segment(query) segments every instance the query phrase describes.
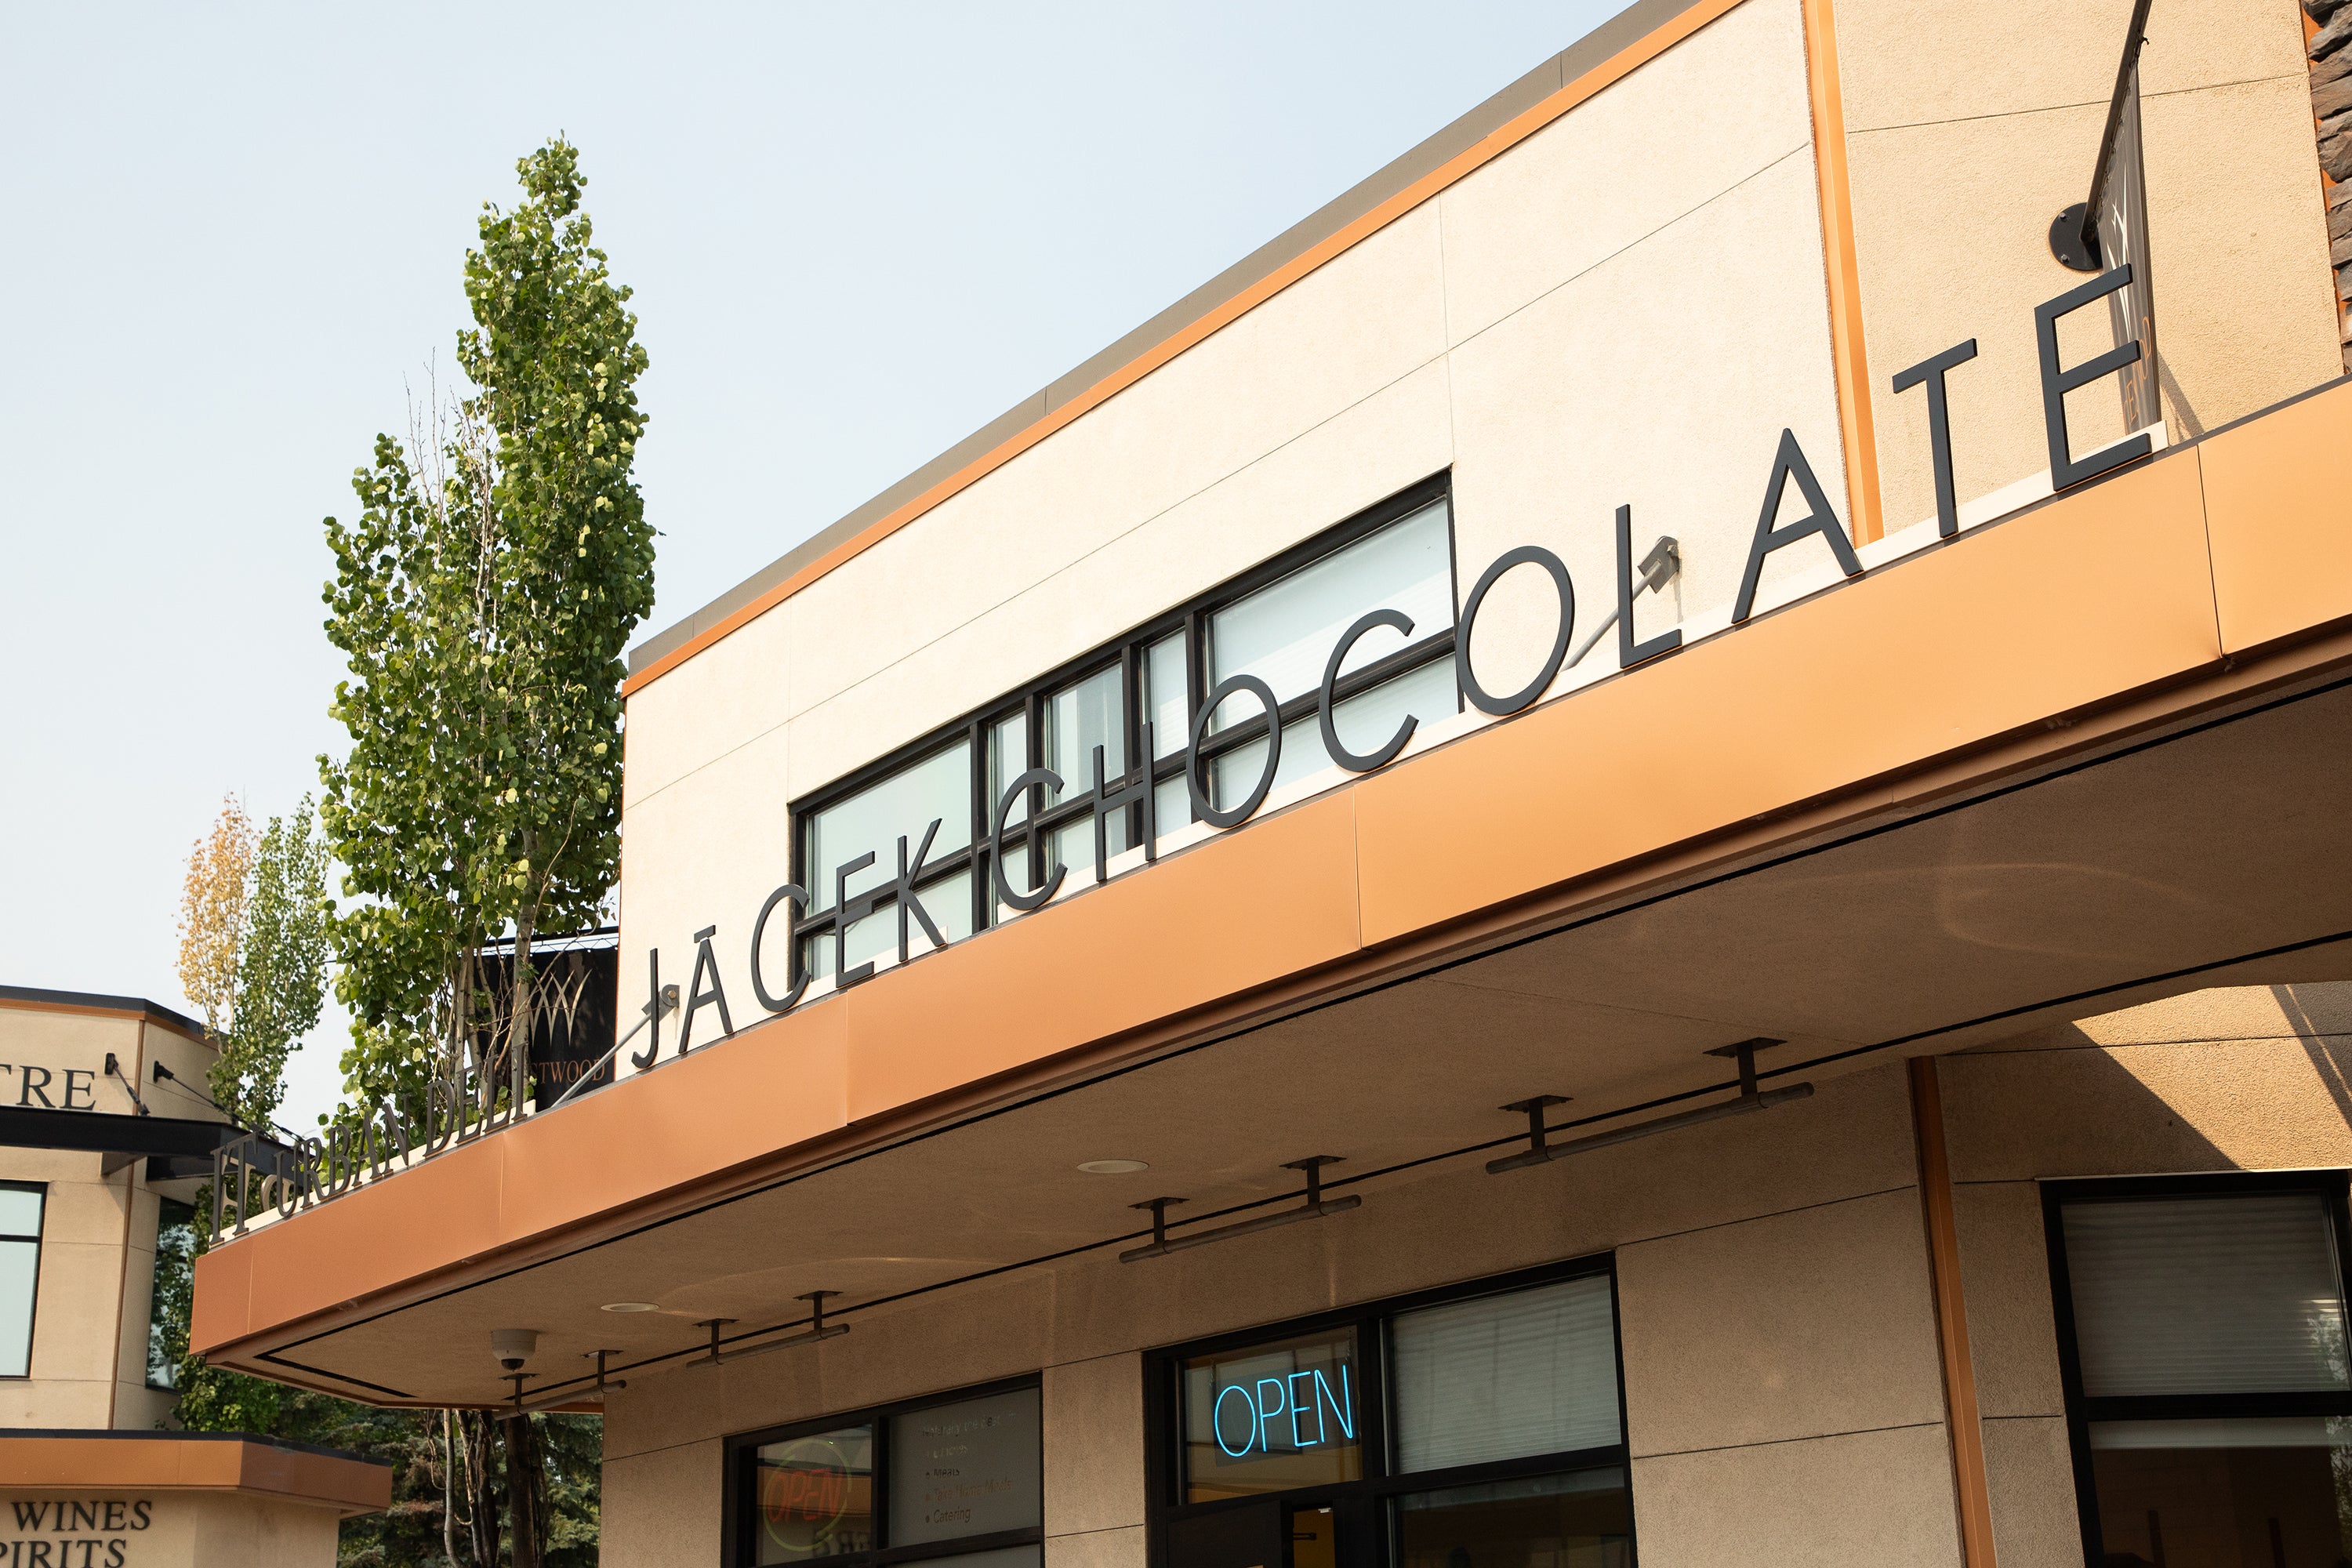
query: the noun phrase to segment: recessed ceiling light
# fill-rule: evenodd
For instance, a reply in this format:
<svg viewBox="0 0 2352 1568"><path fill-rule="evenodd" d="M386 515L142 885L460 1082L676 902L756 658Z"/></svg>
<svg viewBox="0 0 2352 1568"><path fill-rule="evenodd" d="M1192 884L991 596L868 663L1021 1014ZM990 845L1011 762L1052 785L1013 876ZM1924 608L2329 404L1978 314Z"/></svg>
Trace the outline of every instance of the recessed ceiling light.
<svg viewBox="0 0 2352 1568"><path fill-rule="evenodd" d="M624 1301L605 1304L601 1308L603 1311L619 1313L629 1313L651 1311L658 1310L655 1303Z"/></svg>
<svg viewBox="0 0 2352 1568"><path fill-rule="evenodd" d="M1101 1174L1121 1174L1143 1172L1150 1168L1147 1162L1129 1159L1107 1159L1085 1162L1076 1167L1081 1173Z"/></svg>

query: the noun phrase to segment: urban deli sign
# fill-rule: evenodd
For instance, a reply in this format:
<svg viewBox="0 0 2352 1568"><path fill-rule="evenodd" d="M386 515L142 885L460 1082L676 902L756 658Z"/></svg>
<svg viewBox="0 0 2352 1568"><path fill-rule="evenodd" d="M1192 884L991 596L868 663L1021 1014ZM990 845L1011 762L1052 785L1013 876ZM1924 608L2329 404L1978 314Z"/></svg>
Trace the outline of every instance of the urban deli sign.
<svg viewBox="0 0 2352 1568"><path fill-rule="evenodd" d="M274 1206L281 1218L513 1121L520 1099L456 1062L430 1084L420 1116L386 1103L364 1122L331 1129L324 1140L302 1137L282 1152L249 1136L215 1154L214 1234L221 1234L227 1194L235 1194L235 1234L243 1234L247 1205ZM1553 552L1529 544L1506 552L1482 573L1461 608L1454 650L1455 678L1464 700L1486 716L1508 719L1533 705L1564 666L1575 622L1576 593L1567 567ZM2112 310L2117 346L2078 365L2061 366L2055 325L2063 316L2129 288L2134 268L2125 264L2034 309L2034 322L2053 488L2060 492L2151 453L2154 445L2145 430L2078 460L2069 447L2063 397L2141 361L2141 338L2123 339L2128 314ZM1781 432L1729 621L1736 627L1753 615L1765 563L1775 553L1816 540L1848 581L1864 569L1793 431ZM1559 598L1556 631L1543 665L1521 689L1500 695L1485 689L1469 666L1473 629L1489 592L1506 573L1531 564L1550 578ZM875 963L845 964L851 905L863 914L896 900L900 963L909 959L910 926L919 926L934 949L949 943L916 892L941 819L933 819L913 853L900 838L897 877L850 900L846 879L874 864L872 852L834 868L835 985L845 990L874 976ZM722 1040L736 1032L715 949L715 923L693 933L696 954L684 1002L661 982L658 949L649 954L649 994L636 1025L607 1053L607 1062L642 1029L651 1037L629 1060L642 1071L660 1059L664 1016L682 1012L674 1055L687 1055L700 1010L714 1006ZM1245 796L1225 808L1212 798L1202 750L1210 715L1226 700L1247 694L1272 718L1278 710L1271 687L1255 676L1235 675L1211 689L1192 718L1184 772L1194 816L1220 831L1244 825L1268 797L1279 765L1281 726L1271 722L1262 769ZM793 930L811 904L806 889L790 882L770 893L751 922L748 967L757 1004L767 1015L787 1014L801 1003L810 983L794 950ZM1973 338L1895 374L1894 391L1925 390L1939 537L1958 532L1946 375L1977 355ZM1352 773L1370 773L1395 761L1418 722L1409 714L1378 751L1353 754L1339 744L1333 716L1337 676L1356 642L1372 628L1412 629L1402 612L1381 608L1360 617L1338 637L1326 665L1318 700L1321 736L1332 759ZM1058 861L1034 890L1013 888L1004 871L1006 824L1031 786L1066 787L1059 773L1039 767L1014 779L997 800L988 826L994 893L1004 906L1028 912L1053 900L1067 871ZM1634 584L1630 506L1615 510L1615 613L1619 668L1631 668L1681 647L1679 628L1638 639L1632 626ZM1091 795L1098 880L1108 880L1107 819L1130 807L1140 809L1144 860L1157 859L1155 800L1148 759L1114 783L1098 779ZM781 911L792 980L780 993L771 990L762 961L769 928ZM1777 521L1790 484L1807 509L1799 521Z"/></svg>
<svg viewBox="0 0 2352 1568"><path fill-rule="evenodd" d="M1532 706L1559 673L1570 647L1576 612L1575 588L1564 562L1544 547L1524 544L1501 554L1481 574L1462 605L1454 651L1455 680L1465 701L1489 717L1508 718ZM1194 714L1184 755L1187 791L1194 817L1221 831L1240 826L1262 806L1277 775L1282 737L1276 693L1258 677L1236 674L1210 689ZM2143 348L2137 336L2078 365L2062 367L2056 341L2059 319L2130 288L2134 268L2125 264L2034 309L2034 321L2053 489L2060 492L2151 453L2154 444L2145 430L2079 459L2072 454L2063 405L2065 395L2140 362ZM1779 552L1817 539L1847 581L1864 571L1793 431L1783 428L1729 619L1735 627L1753 616L1766 560ZM1504 574L1520 566L1537 566L1552 580L1559 602L1555 635L1541 668L1523 687L1500 696L1483 688L1470 666L1474 627L1487 595ZM887 905L898 909L898 961L908 961L911 928L919 926L934 950L949 943L917 894L941 819L934 817L910 855L907 837L899 838L896 877L851 900L847 879L876 863L871 850L832 869L834 971L842 990L873 978L876 963L847 965L847 931L857 919ZM802 1001L810 981L798 958L794 930L812 902L806 888L789 882L769 894L751 922L747 959L755 999L769 1015L787 1014ZM684 1004L661 981L658 948L649 952L648 999L639 1011L650 1041L629 1059L642 1071L659 1060L663 1015L681 1011L676 1055L687 1054L700 1009L714 1006L722 1040L735 1032L714 945L719 928L710 924L693 933L696 954ZM1268 740L1259 774L1244 798L1225 808L1213 799L1202 749L1211 716L1225 700L1247 695L1268 717ZM1946 377L1978 353L1972 338L1895 374L1894 391L1926 390L1938 536L1950 539L1959 531ZM1357 774L1377 771L1401 755L1418 724L1410 714L1377 751L1356 754L1341 746L1334 721L1335 687L1355 642L1377 626L1411 636L1413 623L1399 610L1380 608L1360 617L1339 635L1324 667L1318 712L1322 742L1337 764ZM1006 827L1033 785L1060 793L1068 782L1052 769L1036 767L1013 779L995 802L988 826L990 871L998 902L1026 913L1056 895L1068 868L1057 860L1033 890L1013 888L1005 871ZM1090 796L1097 881L1108 880L1107 822L1117 813L1138 807L1143 821L1140 847L1147 863L1156 859L1157 824L1148 724L1143 758L1118 781L1097 780ZM1681 647L1679 628L1638 639L1632 618L1637 571L1633 556L1631 507L1615 510L1615 618L1620 669L1631 668ZM780 994L770 990L762 960L769 926L782 910L791 980ZM1785 525L1777 521L1791 483L1806 509L1803 518ZM2110 312L2122 340L2126 316Z"/></svg>

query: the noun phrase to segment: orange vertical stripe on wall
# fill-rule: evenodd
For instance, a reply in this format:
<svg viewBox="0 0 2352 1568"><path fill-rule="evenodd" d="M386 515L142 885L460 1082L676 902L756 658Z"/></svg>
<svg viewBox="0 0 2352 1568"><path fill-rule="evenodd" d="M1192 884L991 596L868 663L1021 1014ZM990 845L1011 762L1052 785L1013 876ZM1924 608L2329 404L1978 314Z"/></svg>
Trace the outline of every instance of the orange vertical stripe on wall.
<svg viewBox="0 0 2352 1568"><path fill-rule="evenodd" d="M1878 462L1863 321L1832 0L1804 0L1803 7L1833 361L1840 409L1853 538L1859 544L1883 537Z"/></svg>
<svg viewBox="0 0 2352 1568"><path fill-rule="evenodd" d="M1980 1415L1975 1384L1958 1246L1957 1226L1937 1058L1911 1058L1908 1067L1920 1185L1947 1402L1947 1412L1963 1558L1966 1568L1996 1568Z"/></svg>

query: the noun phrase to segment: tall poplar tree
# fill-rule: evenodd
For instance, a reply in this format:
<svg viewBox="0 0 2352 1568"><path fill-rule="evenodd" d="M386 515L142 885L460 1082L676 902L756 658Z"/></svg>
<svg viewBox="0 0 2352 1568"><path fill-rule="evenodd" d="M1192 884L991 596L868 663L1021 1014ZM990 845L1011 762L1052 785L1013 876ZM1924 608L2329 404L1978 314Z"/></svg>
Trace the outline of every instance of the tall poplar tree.
<svg viewBox="0 0 2352 1568"><path fill-rule="evenodd" d="M633 629L652 607L653 538L631 470L645 421L634 388L646 363L625 287L614 284L583 210L577 151L560 137L517 164L527 199L510 214L487 204L464 275L474 325L457 335L457 363L470 385L449 411L436 408L406 444L379 435L373 465L353 477L362 512L352 527L325 520L338 573L327 590L329 636L350 661L332 710L352 737L346 759L321 759L326 832L357 903L334 921L339 995L353 1016L353 1042L343 1061L349 1094L366 1106L395 1094L412 1102L438 1059L466 1061L521 1090L519 1056L530 1034L533 938L593 925L617 877L622 656ZM481 949L500 938L515 942L504 995L485 994Z"/></svg>
<svg viewBox="0 0 2352 1568"><path fill-rule="evenodd" d="M474 325L458 334L457 360L468 385L451 409L434 405L404 444L384 435L353 483L362 510L352 526L325 520L337 574L326 590L329 637L350 661L332 709L352 740L341 762L322 757L322 822L354 903L332 921L338 994L352 1016L352 1042L341 1063L357 1115L395 1097L414 1110L430 1077L467 1066L519 1105L533 1015L533 939L593 925L618 876L622 652L653 602L653 538L631 470L644 423L634 387L646 365L625 288L614 282L582 205L577 151L561 137L518 163L525 200L509 214L487 204L464 275ZM501 1417L507 1549L513 1568L538 1568L564 1531L551 1524L546 1416ZM484 1416L460 1411L443 1437L451 1472L458 1451L486 1455ZM499 1531L478 1507L468 1511L477 1559L496 1559ZM511 963L486 967L483 949L511 940Z"/></svg>

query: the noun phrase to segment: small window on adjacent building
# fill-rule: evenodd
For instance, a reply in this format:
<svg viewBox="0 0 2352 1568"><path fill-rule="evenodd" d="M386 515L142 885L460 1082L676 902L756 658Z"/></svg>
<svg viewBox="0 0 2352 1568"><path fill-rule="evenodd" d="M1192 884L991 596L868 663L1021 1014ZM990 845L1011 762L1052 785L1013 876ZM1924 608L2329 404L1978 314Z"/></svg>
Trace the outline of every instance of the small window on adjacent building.
<svg viewBox="0 0 2352 1568"><path fill-rule="evenodd" d="M193 1299L193 1267L197 1249L196 1213L190 1205L162 1197L159 1207L149 1329L146 1382L149 1387L175 1391L180 1367L186 1352Z"/></svg>
<svg viewBox="0 0 2352 1568"><path fill-rule="evenodd" d="M2242 1178L2186 1183L2055 1183L2046 1189L2070 1414L2089 1561L2106 1566L2198 1563L2202 1568L2334 1568L2352 1557L2352 1343L2348 1343L2343 1272L2345 1184Z"/></svg>
<svg viewBox="0 0 2352 1568"><path fill-rule="evenodd" d="M737 1562L760 1567L823 1563L833 1568L925 1563L951 1558L958 1568L1042 1568L1042 1437L1039 1390L1033 1386L872 1412L771 1437L742 1440L743 1521Z"/></svg>
<svg viewBox="0 0 2352 1568"><path fill-rule="evenodd" d="M0 1183L0 1377L23 1378L29 1375L46 1189L41 1184Z"/></svg>

